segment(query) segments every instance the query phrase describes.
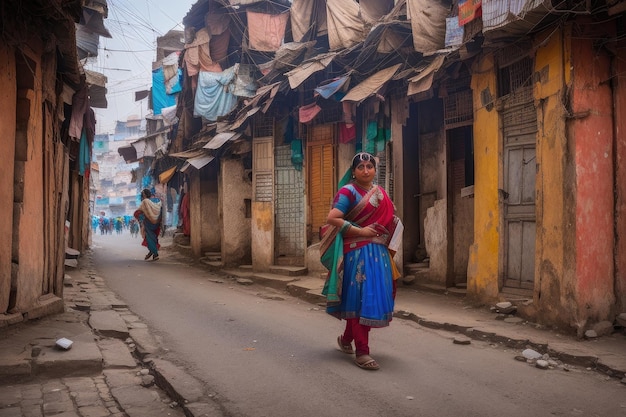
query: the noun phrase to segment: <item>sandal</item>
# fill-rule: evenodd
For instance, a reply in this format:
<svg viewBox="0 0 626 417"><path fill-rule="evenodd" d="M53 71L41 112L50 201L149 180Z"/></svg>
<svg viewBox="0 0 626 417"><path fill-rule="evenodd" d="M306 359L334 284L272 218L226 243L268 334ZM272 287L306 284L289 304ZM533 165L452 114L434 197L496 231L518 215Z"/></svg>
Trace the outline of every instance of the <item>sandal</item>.
<svg viewBox="0 0 626 417"><path fill-rule="evenodd" d="M153 260L155 261L159 259L159 258L158 254L154 254L153 256Z"/></svg>
<svg viewBox="0 0 626 417"><path fill-rule="evenodd" d="M377 364L375 360L368 355L361 355L356 358L354 362L359 367L363 369L370 370L376 370L380 369L379 365Z"/></svg>
<svg viewBox="0 0 626 417"><path fill-rule="evenodd" d="M147 260L151 257L153 256L152 252L150 252L143 258L146 260Z"/></svg>
<svg viewBox="0 0 626 417"><path fill-rule="evenodd" d="M350 342L350 344L343 344L342 340L342 336L338 336L337 340L340 352L341 351L347 354L353 354L355 353Z"/></svg>

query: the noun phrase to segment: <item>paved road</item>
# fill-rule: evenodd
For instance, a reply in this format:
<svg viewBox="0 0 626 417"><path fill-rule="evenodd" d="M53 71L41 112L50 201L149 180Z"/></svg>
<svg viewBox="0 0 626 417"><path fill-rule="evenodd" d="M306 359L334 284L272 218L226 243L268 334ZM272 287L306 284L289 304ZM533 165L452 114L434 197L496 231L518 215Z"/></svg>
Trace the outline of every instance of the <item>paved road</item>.
<svg viewBox="0 0 626 417"><path fill-rule="evenodd" d="M448 336L402 320L395 320L389 328L373 330L371 334L372 354L383 368L379 372L364 371L353 365L351 357L337 350L335 340L343 324L309 303L257 286L241 286L228 279L219 284L220 276L191 267L164 251L159 262L144 262L145 251L136 238L114 235L94 236L94 259L96 268L105 281L156 334L167 351L165 358L183 366L216 393L217 400L231 416L280 417L409 416L626 416L626 394L624 385L583 369L542 371L512 359L520 353L475 342L468 346L452 344Z"/></svg>

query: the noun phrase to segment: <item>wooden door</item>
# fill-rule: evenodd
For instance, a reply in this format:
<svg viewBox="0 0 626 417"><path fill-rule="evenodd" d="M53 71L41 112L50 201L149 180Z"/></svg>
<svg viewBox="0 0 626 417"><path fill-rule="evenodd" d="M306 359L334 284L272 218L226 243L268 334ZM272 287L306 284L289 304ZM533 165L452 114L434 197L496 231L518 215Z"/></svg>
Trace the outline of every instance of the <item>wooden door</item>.
<svg viewBox="0 0 626 417"><path fill-rule="evenodd" d="M334 124L323 125L315 126L310 129L310 134L307 143L307 163L308 207L309 215L307 224L308 238L309 242L315 242L319 240L319 228L325 224L336 190L335 170L334 133Z"/></svg>
<svg viewBox="0 0 626 417"><path fill-rule="evenodd" d="M508 107L502 112L504 139L504 158L503 165L504 173L503 177L504 183L504 254L503 287L532 290L534 285L535 253L536 221L535 192L536 164L536 134L537 130L536 113L532 100L532 90L528 90L525 95L526 99Z"/></svg>

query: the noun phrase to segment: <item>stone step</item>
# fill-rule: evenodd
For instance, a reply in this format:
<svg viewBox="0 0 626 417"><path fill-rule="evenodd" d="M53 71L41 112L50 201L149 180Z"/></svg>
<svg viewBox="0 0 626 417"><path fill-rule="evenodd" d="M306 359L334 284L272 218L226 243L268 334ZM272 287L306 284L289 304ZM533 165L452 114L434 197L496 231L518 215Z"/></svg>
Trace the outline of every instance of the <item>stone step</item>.
<svg viewBox="0 0 626 417"><path fill-rule="evenodd" d="M273 274L289 276L298 276L307 275L308 271L307 267L298 266L274 265L269 267L269 272Z"/></svg>

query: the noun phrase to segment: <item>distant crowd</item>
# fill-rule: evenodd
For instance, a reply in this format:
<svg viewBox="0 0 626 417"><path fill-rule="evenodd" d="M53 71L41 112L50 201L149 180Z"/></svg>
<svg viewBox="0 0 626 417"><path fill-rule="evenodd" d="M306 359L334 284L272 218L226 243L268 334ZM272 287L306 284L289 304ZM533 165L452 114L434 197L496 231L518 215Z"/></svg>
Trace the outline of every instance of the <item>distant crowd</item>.
<svg viewBox="0 0 626 417"><path fill-rule="evenodd" d="M93 233L97 233L98 229L99 229L101 235L111 234L115 231L116 234L123 234L125 230L128 230L133 237L137 237L139 233L139 224L136 218L130 215L127 215L115 217L106 217L102 215L100 216L92 216L92 227Z"/></svg>

